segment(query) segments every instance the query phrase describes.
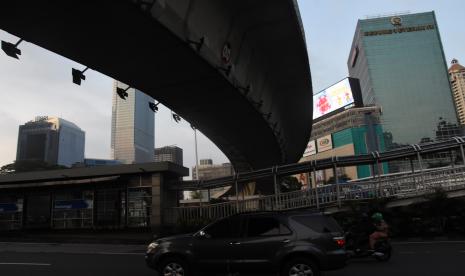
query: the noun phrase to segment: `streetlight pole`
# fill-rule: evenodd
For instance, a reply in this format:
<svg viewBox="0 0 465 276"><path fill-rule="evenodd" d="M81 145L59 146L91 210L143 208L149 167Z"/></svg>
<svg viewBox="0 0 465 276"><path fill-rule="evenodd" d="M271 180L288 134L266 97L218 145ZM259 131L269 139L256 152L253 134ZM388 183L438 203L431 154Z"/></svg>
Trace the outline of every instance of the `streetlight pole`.
<svg viewBox="0 0 465 276"><path fill-rule="evenodd" d="M193 128L194 130L195 149L196 168L196 180L199 180L198 169L199 164L198 161L198 152L197 139L197 135L196 128Z"/></svg>
<svg viewBox="0 0 465 276"><path fill-rule="evenodd" d="M198 169L199 165L198 158L198 150L197 137L197 133L196 128L192 126L192 127L194 131L195 149L195 154L196 164L195 168L196 172L196 180L199 181L200 181L199 177L199 173ZM199 205L201 208L202 204L202 191L200 190L198 190L199 194ZM201 213L201 210L200 211Z"/></svg>

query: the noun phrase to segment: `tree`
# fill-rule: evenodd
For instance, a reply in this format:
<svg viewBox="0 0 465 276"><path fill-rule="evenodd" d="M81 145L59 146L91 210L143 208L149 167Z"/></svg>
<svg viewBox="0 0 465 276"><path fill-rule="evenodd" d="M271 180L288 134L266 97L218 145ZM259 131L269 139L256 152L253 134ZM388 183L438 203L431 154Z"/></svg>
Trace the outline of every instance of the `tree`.
<svg viewBox="0 0 465 276"><path fill-rule="evenodd" d="M201 191L192 191L190 194L191 199L200 199L201 197Z"/></svg>
<svg viewBox="0 0 465 276"><path fill-rule="evenodd" d="M436 228L439 233L443 233L445 226L448 214L450 212L449 203L450 203L446 192L441 188L435 188L435 192L424 197L428 200L423 208L423 212L425 215L425 217L430 219L433 227Z"/></svg>
<svg viewBox="0 0 465 276"><path fill-rule="evenodd" d="M64 169L68 168L66 166L58 165L53 165L43 161L37 160L20 160L14 162L10 164L5 165L0 168L0 174L7 174L25 172L38 171L51 170Z"/></svg>
<svg viewBox="0 0 465 276"><path fill-rule="evenodd" d="M281 192L289 192L294 191L301 190L302 185L298 180L296 177L290 176L286 176L282 178L281 177L280 188Z"/></svg>
<svg viewBox="0 0 465 276"><path fill-rule="evenodd" d="M7 174L14 173L15 171L15 163L12 163L5 165L0 168L0 174Z"/></svg>

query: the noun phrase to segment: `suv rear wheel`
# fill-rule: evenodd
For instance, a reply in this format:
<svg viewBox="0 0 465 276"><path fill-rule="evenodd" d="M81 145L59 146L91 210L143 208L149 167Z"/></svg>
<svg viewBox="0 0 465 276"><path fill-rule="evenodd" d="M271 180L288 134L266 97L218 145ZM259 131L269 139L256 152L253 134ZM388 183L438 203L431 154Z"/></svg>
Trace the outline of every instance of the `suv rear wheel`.
<svg viewBox="0 0 465 276"><path fill-rule="evenodd" d="M169 257L164 260L161 263L159 267L159 272L160 276L190 276L189 268L188 267L187 262L186 262L180 258L176 257Z"/></svg>
<svg viewBox="0 0 465 276"><path fill-rule="evenodd" d="M283 267L281 271L281 276L319 276L320 272L317 265L312 261L306 258L300 257L296 258L294 258L287 262Z"/></svg>

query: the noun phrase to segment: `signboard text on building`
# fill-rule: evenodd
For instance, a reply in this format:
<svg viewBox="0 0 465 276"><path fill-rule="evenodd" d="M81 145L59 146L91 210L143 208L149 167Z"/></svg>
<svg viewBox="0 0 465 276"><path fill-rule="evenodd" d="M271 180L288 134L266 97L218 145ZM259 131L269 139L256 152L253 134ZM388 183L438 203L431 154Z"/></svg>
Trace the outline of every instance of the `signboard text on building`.
<svg viewBox="0 0 465 276"><path fill-rule="evenodd" d="M19 211L20 209L16 203L0 203L0 213L15 212Z"/></svg>
<svg viewBox="0 0 465 276"><path fill-rule="evenodd" d="M325 151L333 149L332 148L332 142L331 135L327 135L321 138L317 139L317 148L318 152L321 152Z"/></svg>
<svg viewBox="0 0 465 276"><path fill-rule="evenodd" d="M412 27L403 27L392 29L387 29L383 30L373 31L364 32L364 36L369 36L388 35L402 33L413 32L431 30L435 29L435 26L431 24L432 25L427 25Z"/></svg>
<svg viewBox="0 0 465 276"><path fill-rule="evenodd" d="M93 204L92 200L76 199L74 200L56 200L54 204L54 209L91 209L93 208Z"/></svg>
<svg viewBox="0 0 465 276"><path fill-rule="evenodd" d="M310 140L305 150L303 155L304 157L316 154L317 153L316 148L316 141L314 140Z"/></svg>

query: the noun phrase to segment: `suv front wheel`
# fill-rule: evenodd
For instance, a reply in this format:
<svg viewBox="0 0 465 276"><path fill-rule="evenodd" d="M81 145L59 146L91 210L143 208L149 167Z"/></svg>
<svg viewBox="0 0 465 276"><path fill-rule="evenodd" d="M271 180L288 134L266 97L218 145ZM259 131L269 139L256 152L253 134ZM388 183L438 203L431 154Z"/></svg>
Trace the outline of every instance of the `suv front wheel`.
<svg viewBox="0 0 465 276"><path fill-rule="evenodd" d="M159 267L159 272L160 276L189 276L191 275L188 267L187 262L186 262L180 258L174 257L168 257L162 261Z"/></svg>
<svg viewBox="0 0 465 276"><path fill-rule="evenodd" d="M286 262L281 271L281 276L320 276L320 272L317 265L312 261L306 258L300 257L298 258L294 258L287 262Z"/></svg>

